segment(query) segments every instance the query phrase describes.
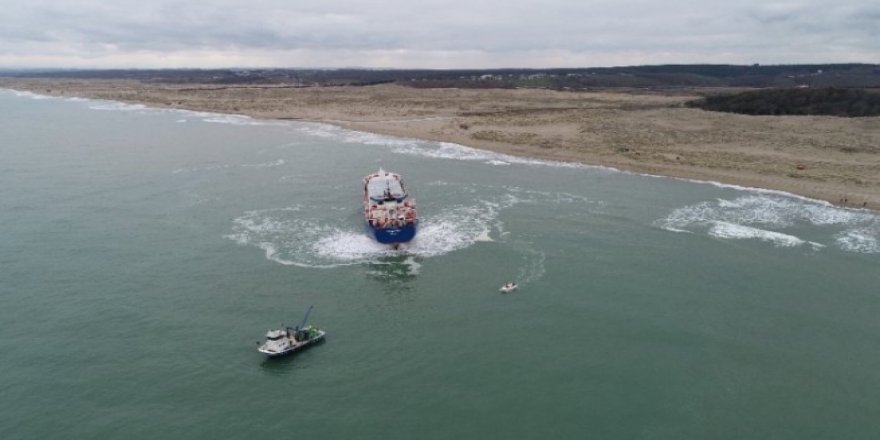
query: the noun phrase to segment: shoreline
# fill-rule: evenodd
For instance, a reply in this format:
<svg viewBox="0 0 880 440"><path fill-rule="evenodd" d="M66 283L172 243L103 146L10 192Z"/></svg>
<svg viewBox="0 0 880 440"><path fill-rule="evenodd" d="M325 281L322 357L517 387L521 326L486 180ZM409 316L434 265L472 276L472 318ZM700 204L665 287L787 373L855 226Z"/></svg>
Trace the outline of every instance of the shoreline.
<svg viewBox="0 0 880 440"><path fill-rule="evenodd" d="M504 90L412 89L399 86L384 86L296 89L211 89L188 85L185 91L170 85L143 84L132 80L45 80L0 78L0 87L54 97L99 99L151 107L244 116L256 119L320 123L365 133L448 143L517 157L585 165L656 177L664 177L755 190L774 191L854 209L880 210L880 118L792 117L755 117L681 108L680 104L694 95L608 92L555 92L544 90Z"/></svg>

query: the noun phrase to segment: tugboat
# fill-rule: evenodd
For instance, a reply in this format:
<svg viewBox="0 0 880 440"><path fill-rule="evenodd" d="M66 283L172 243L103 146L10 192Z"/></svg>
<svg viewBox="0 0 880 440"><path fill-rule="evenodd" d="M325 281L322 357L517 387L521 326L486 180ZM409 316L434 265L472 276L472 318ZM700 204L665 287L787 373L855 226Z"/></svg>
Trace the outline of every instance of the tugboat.
<svg viewBox="0 0 880 440"><path fill-rule="evenodd" d="M364 178L364 196L363 201L365 219L368 227L377 242L392 245L395 249L402 243L412 240L416 234L418 222L415 201L407 194L402 177L398 174L389 172L380 169Z"/></svg>
<svg viewBox="0 0 880 440"><path fill-rule="evenodd" d="M278 357L290 354L320 342L324 340L326 332L311 325L305 325L313 306L308 309L302 322L299 326L292 328L287 326L283 329L269 330L266 335L266 340L262 345L258 342L258 351L265 354L271 358Z"/></svg>

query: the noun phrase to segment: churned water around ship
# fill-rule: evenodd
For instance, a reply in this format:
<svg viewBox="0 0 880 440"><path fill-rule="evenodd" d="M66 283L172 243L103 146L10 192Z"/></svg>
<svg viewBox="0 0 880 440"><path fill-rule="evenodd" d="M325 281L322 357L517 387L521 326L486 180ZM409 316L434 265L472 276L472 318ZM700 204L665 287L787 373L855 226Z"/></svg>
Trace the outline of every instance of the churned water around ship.
<svg viewBox="0 0 880 440"><path fill-rule="evenodd" d="M452 145L382 137L317 125L262 122L240 117L152 109L109 102L49 98L0 91L0 221L0 361L0 438L25 438L401 438L878 438L880 407L880 222L878 215L777 194L509 157ZM420 235L400 254L370 242L361 223L361 177L379 167L403 173L420 206ZM268 362L254 350L268 328L296 323L309 305L316 305L310 321L328 331L328 342L292 358ZM520 283L519 291L502 296L497 288L510 279Z"/></svg>

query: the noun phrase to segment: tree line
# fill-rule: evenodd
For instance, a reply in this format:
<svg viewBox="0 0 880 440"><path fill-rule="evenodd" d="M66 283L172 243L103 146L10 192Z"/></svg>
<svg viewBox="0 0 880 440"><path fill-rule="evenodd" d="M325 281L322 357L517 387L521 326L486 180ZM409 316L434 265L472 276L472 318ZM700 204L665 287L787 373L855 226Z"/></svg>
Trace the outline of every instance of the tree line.
<svg viewBox="0 0 880 440"><path fill-rule="evenodd" d="M819 88L768 89L722 95L710 96L689 102L689 106L707 110L756 115L826 115L850 117L880 116L880 92L861 89L851 89L827 87Z"/></svg>

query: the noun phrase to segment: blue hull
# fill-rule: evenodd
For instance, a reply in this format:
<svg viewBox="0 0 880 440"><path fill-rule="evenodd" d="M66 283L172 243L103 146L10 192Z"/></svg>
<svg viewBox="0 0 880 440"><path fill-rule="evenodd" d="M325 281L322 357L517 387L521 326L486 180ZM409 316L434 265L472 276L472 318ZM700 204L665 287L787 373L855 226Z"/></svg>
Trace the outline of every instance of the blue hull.
<svg viewBox="0 0 880 440"><path fill-rule="evenodd" d="M390 244L402 243L411 241L416 236L417 227L415 223L399 228L375 228L369 225L368 226L374 237L379 243Z"/></svg>

